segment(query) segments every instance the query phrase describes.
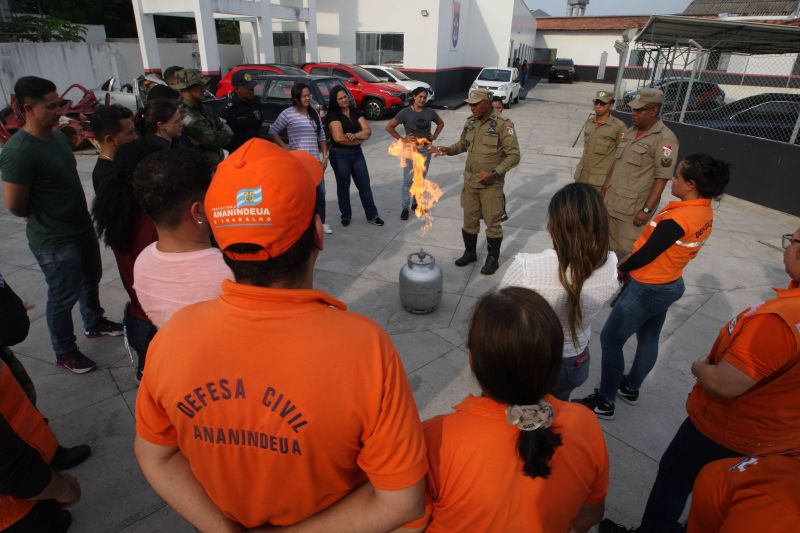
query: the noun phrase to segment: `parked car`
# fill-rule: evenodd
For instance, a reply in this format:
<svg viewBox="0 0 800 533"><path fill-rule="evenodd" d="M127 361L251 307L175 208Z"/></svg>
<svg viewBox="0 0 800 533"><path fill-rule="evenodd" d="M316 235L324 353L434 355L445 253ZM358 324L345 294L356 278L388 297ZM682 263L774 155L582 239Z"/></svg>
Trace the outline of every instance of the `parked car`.
<svg viewBox="0 0 800 533"><path fill-rule="evenodd" d="M692 85L691 95L688 102L687 111L708 110L721 106L725 103L725 93L717 83L694 81ZM664 101L662 105L662 113L681 112L690 80L681 78L666 78L648 86L662 90L664 94ZM623 93L623 105L617 108L621 111L630 111L629 104L636 94L636 90L630 90Z"/></svg>
<svg viewBox="0 0 800 533"><path fill-rule="evenodd" d="M419 87L424 87L428 94L427 102L434 100L434 92L431 86L427 83L418 80L414 80L410 78L403 73L390 66L366 65L361 65L361 67L373 74L382 81L386 81L400 85L406 88L410 92Z"/></svg>
<svg viewBox="0 0 800 533"><path fill-rule="evenodd" d="M550 83L558 81L565 81L568 83L572 83L575 78L575 68L573 60L568 58L556 58L549 70L548 79Z"/></svg>
<svg viewBox="0 0 800 533"><path fill-rule="evenodd" d="M303 65L303 70L313 75L334 76L344 80L346 86L355 99L356 106L361 109L367 119L376 120L383 118L387 113L399 111L403 107L410 104L410 93L404 86L393 83L383 82L370 72L357 65L336 63L308 63Z"/></svg>
<svg viewBox="0 0 800 533"><path fill-rule="evenodd" d="M310 76L304 73L300 75L280 75L276 74L257 76L253 78L257 83L254 91L260 102L260 109L262 113L262 125L258 136L267 139L270 127L275 121L281 112L292 105L291 94L292 87L298 82L306 83L310 88L312 99L311 104L318 113L324 124L328 111L329 96L334 87L341 86L346 88L345 83L339 78L332 76ZM205 103L221 114L229 98L224 98ZM352 94L348 91L352 105L356 105Z"/></svg>
<svg viewBox="0 0 800 533"><path fill-rule="evenodd" d="M521 89L518 69L513 67L487 67L482 69L476 79L471 86L471 90L478 89L487 89L492 91L495 96L499 96L502 100L505 108L509 108L512 103L519 103L519 94Z"/></svg>
<svg viewBox="0 0 800 533"><path fill-rule="evenodd" d="M232 77L237 71L244 71L254 77L269 74L279 74L304 75L302 69L293 66L282 64L244 64L233 67L218 83L216 93L216 98L221 98L226 96L231 92L233 88L231 83Z"/></svg>
<svg viewBox="0 0 800 533"><path fill-rule="evenodd" d="M744 98L712 110L702 111L687 111L684 117L684 123L777 141L788 142L797 123L800 112L800 94L778 93L765 93ZM662 119L677 121L680 117L680 110L662 115Z"/></svg>

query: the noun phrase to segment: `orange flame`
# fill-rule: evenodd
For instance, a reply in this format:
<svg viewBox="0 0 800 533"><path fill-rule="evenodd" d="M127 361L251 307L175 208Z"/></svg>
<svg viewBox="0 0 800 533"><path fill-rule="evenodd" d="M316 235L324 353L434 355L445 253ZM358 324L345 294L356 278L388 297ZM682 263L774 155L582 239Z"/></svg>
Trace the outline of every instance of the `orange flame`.
<svg viewBox="0 0 800 533"><path fill-rule="evenodd" d="M429 230L432 225L433 219L430 211L443 195L441 188L434 182L425 177L426 156L419 152L419 148L431 142L425 138L419 138L414 142L407 142L402 139L397 140L389 146L388 153L400 159L400 167L405 168L411 161L412 169L412 183L410 189L411 196L416 199L417 207L414 212L416 216L423 219L423 231Z"/></svg>

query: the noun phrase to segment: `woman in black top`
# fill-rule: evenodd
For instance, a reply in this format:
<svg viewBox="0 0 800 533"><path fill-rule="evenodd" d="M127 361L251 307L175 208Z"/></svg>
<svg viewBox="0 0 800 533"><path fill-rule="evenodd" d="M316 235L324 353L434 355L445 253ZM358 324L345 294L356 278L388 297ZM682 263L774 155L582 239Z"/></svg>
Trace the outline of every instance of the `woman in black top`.
<svg viewBox="0 0 800 533"><path fill-rule="evenodd" d="M350 179L352 178L359 192L360 199L369 223L382 227L385 223L379 216L373 199L366 161L360 145L371 136L371 130L366 120L358 110L350 105L348 93L344 87L338 86L331 91L327 120L332 140L332 147L330 151L330 162L336 178L338 203L341 215L341 222L343 226L349 225L352 215L350 200Z"/></svg>

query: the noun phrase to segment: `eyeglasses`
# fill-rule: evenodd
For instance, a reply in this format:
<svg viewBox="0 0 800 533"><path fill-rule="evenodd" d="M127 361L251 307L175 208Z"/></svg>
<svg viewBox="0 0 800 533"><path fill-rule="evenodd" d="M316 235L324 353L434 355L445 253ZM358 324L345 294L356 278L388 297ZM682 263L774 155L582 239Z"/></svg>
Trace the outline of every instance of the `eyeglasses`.
<svg viewBox="0 0 800 533"><path fill-rule="evenodd" d="M794 243L800 243L800 240L796 239L795 239L793 234L784 234L786 235L782 235L782 248L785 250Z"/></svg>
<svg viewBox="0 0 800 533"><path fill-rule="evenodd" d="M594 105L610 105L614 102L613 101L607 102L603 102L602 100L596 99L592 101Z"/></svg>

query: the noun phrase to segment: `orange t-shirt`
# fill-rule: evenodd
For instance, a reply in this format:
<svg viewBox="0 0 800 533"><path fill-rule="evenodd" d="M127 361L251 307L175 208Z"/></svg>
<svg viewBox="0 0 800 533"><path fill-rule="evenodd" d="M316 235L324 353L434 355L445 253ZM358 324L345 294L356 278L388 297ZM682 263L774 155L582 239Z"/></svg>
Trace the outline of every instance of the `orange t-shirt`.
<svg viewBox="0 0 800 533"><path fill-rule="evenodd" d="M597 504L605 498L608 488L609 466L605 443L597 418L582 405L560 401L549 395L545 399L553 405L555 416L553 430L561 436L563 443L556 450L550 461L551 473L548 478L532 478L524 474L522 461L517 452L519 430L506 422L505 405L486 397L469 396L455 407L455 413L432 418L423 423L428 451L428 533L465 531L530 532L567 532L573 520L583 506ZM420 527L425 521L416 521L406 527Z"/></svg>
<svg viewBox="0 0 800 533"><path fill-rule="evenodd" d="M58 445L57 439L42 415L30 401L5 363L0 362L0 411L7 422L17 435L30 446L38 451L44 461L50 465ZM31 511L37 502L33 500L26 500L18 499L8 495L0 494L0 530L4 530L19 521Z"/></svg>
<svg viewBox="0 0 800 533"><path fill-rule="evenodd" d="M765 450L786 448L800 445L800 397L797 393L800 382L800 353L797 328L800 323L800 289L793 283L789 289L776 289L778 297L745 310L721 328L709 355L712 364L723 360L757 382L751 389L734 399L724 399L711 395L697 382L687 399L687 411L692 422L701 433L718 444L743 454L766 453Z"/></svg>
<svg viewBox="0 0 800 533"><path fill-rule="evenodd" d="M761 531L773 533L794 533L800 530L800 457L784 455L771 455L763 457L747 457L714 461L703 468L695 482L692 494L692 506L689 514L688 533L751 533Z"/></svg>
<svg viewBox="0 0 800 533"><path fill-rule="evenodd" d="M367 318L344 310L345 305L320 291L260 288L225 281L220 298L181 309L158 333L149 348L144 377L138 392L136 411L138 435L150 442L161 446L177 446L189 462L193 474L223 514L247 527L293 524L332 505L368 479L377 489L398 490L410 487L424 477L427 470L424 439L415 403L401 362L387 333Z"/></svg>

